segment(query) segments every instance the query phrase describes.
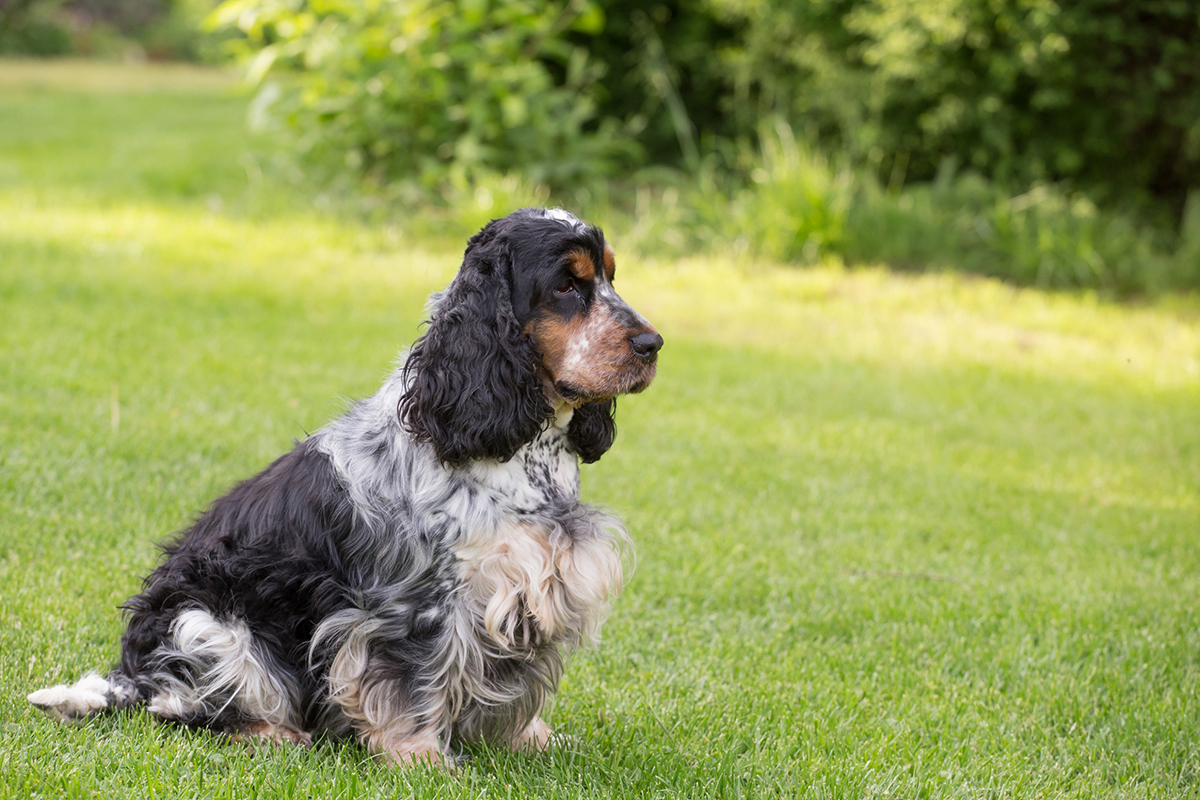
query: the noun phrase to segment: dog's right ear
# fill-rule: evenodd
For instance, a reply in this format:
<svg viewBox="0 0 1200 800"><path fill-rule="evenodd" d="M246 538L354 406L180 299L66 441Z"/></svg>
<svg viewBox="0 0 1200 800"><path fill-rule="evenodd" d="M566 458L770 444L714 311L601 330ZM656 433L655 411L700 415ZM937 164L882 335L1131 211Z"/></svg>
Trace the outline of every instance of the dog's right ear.
<svg viewBox="0 0 1200 800"><path fill-rule="evenodd" d="M426 332L413 346L404 367L406 390L398 408L401 421L415 439L431 442L441 462L454 465L481 458L509 459L523 445L534 439L554 412L541 389L536 352L521 330L512 310L511 287L513 267L510 250L499 227L501 223L495 220L470 239L461 269L435 306Z"/></svg>

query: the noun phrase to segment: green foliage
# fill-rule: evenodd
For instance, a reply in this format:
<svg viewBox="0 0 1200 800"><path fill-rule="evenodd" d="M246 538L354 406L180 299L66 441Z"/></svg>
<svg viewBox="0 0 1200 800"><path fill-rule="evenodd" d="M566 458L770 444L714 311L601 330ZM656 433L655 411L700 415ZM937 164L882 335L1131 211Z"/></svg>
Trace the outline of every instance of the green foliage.
<svg viewBox="0 0 1200 800"><path fill-rule="evenodd" d="M231 41L238 37L235 31L225 29L213 31L204 23L218 4L219 0L156 0L164 6L164 13L150 19L143 27L132 30L130 34L145 50L148 56L157 60L181 60L206 63L220 63L228 60L228 51Z"/></svg>
<svg viewBox="0 0 1200 800"><path fill-rule="evenodd" d="M1097 289L1111 296L1152 295L1172 286L1186 286L1172 275L1174 259L1156 247L1157 242L1125 217L1100 211L1087 197L1066 194L1049 185L1038 185L1016 197L1010 196L973 174L949 182L918 186L900 195L868 191L868 201L857 206L853 221L854 233L844 255L855 261L882 261L903 267L955 269L1003 278L1014 283L1062 289Z"/></svg>
<svg viewBox="0 0 1200 800"><path fill-rule="evenodd" d="M568 30L597 31L604 21L598 7L584 2L559 3L542 1L359 0L227 0L215 14L218 24L238 24L256 50L249 68L251 80L263 83L263 101L277 105L300 136L300 146L319 162L346 166L380 185L405 190L439 187L450 171L468 175L479 170L518 170L534 181L560 185L609 173L616 158L634 148L619 142L615 123L597 118L590 92L599 74L583 49L568 43Z"/></svg>
<svg viewBox="0 0 1200 800"><path fill-rule="evenodd" d="M62 0L4 0L0 5L0 54L6 54L44 57L62 55L70 52L72 45L70 32L57 12Z"/></svg>
<svg viewBox="0 0 1200 800"><path fill-rule="evenodd" d="M913 180L933 179L943 158L952 156L969 169L1012 186L1069 179L1104 202L1129 204L1152 196L1168 203L1178 214L1190 188L1200 186L1200 6L1186 0L1083 0L1062 4L1053 0L852 0L708 0L720 18L741 31L737 43L723 51L723 64L738 90L729 99L742 129L765 113L775 113L887 171L897 167Z"/></svg>
<svg viewBox="0 0 1200 800"><path fill-rule="evenodd" d="M803 264L817 264L826 256L842 253L847 245L847 226L856 200L857 178L851 171L832 167L827 160L798 143L784 124L764 132L758 158L748 166L750 180L744 183L708 162L701 169L637 214L640 224L635 239L638 247L653 252L678 253L702 250L717 250Z"/></svg>
<svg viewBox="0 0 1200 800"><path fill-rule="evenodd" d="M365 177L379 195L434 205L445 219L473 220L508 206L497 198L553 198L576 207L635 207L637 231L657 230L654 247L726 247L798 263L814 263L826 255L919 268L956 268L1049 287L1088 287L1123 296L1200 285L1196 210L1184 213L1186 198L1200 183L1200 6L1178 0L1148 0L1137 5L1095 0L1060 6L1055 0L678 0L646 4L630 0L369 0L225 0L213 20L242 31L251 79L261 86L254 116L261 121L285 120L299 150L333 176ZM663 203L647 209L635 193L662 197Z"/></svg>
<svg viewBox="0 0 1200 800"><path fill-rule="evenodd" d="M214 61L220 56L219 44L227 35L202 31L202 21L213 9L217 0L0 0L0 53L40 57L74 55L95 57L167 60Z"/></svg>
<svg viewBox="0 0 1200 800"><path fill-rule="evenodd" d="M649 164L695 167L696 158L719 138L730 139L755 130L759 119L738 118L728 113L730 82L716 54L738 43L737 32L717 18L704 2L693 0L646 3L642 0L595 0L603 8L605 24L601 31L591 34L573 33L572 39L587 49L590 57L604 66L604 76L596 87L595 97L601 115L629 122Z"/></svg>

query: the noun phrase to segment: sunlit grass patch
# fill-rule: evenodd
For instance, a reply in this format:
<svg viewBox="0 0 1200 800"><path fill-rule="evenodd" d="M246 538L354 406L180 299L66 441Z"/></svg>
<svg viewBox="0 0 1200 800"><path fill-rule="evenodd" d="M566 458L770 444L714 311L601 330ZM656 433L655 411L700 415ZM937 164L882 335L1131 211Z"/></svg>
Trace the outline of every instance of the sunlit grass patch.
<svg viewBox="0 0 1200 800"><path fill-rule="evenodd" d="M0 62L0 89L6 93L51 91L71 93L108 94L152 93L200 95L228 93L238 85L237 72L183 63L135 63L71 59L18 59L8 58Z"/></svg>

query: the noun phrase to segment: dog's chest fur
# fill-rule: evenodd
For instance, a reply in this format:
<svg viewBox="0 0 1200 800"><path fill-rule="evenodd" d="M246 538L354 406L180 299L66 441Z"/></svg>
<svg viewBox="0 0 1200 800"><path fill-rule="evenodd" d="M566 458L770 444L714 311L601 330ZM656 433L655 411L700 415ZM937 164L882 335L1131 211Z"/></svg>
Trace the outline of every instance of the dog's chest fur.
<svg viewBox="0 0 1200 800"><path fill-rule="evenodd" d="M610 518L578 502L579 478L577 459L565 446L565 420L561 417L545 433L506 463L486 462L473 465L469 472L482 491L495 493L495 507L501 510L493 524L464 525L451 548L456 556L462 610L479 622L473 635L485 637L487 646L504 651L527 651L548 643L576 645L592 639L607 610L609 599L621 588L620 533L609 529Z"/></svg>

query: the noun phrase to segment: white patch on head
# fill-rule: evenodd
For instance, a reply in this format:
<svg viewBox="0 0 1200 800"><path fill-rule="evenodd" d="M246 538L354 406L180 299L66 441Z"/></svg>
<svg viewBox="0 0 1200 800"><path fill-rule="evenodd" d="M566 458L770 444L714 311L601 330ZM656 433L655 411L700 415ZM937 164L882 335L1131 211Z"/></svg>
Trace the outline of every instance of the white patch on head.
<svg viewBox="0 0 1200 800"><path fill-rule="evenodd" d="M27 700L58 720L68 720L81 719L108 707L108 696L111 686L107 680L95 673L90 673L72 685L62 684L28 694Z"/></svg>
<svg viewBox="0 0 1200 800"><path fill-rule="evenodd" d="M572 228L576 229L584 227L584 223L572 214L561 208L550 208L542 210L544 215L548 218L558 221Z"/></svg>
<svg viewBox="0 0 1200 800"><path fill-rule="evenodd" d="M180 613L172 623L174 647L166 654L192 663L196 670L190 682L171 675L158 675L158 682L164 688L149 700L148 711L165 719L182 719L215 704L223 708L232 706L251 719L299 728L289 690L280 679L267 669L247 625L241 620L220 621L203 609L190 609Z"/></svg>

